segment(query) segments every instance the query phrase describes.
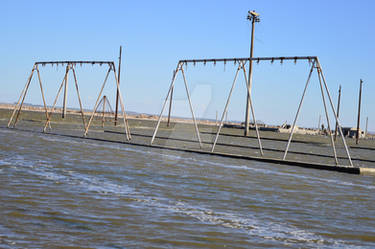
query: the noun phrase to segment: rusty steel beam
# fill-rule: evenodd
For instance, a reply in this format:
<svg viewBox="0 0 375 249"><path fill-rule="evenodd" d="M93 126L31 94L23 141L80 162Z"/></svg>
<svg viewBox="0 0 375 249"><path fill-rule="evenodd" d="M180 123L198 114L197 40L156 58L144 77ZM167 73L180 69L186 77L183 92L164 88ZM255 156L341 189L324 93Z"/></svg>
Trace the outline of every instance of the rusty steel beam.
<svg viewBox="0 0 375 249"><path fill-rule="evenodd" d="M287 57L252 57L254 58L249 57L245 57L241 58L242 57L234 58L224 58L198 59L194 59L180 60L179 63L185 63L183 64L191 63L195 64L196 63L205 63L203 64L210 62L216 63L217 62L229 62L250 61L257 61L255 62L262 61L272 61L270 62L278 61L282 62L284 61L291 60L295 61L302 60L315 61L317 58L317 56L289 56Z"/></svg>
<svg viewBox="0 0 375 249"><path fill-rule="evenodd" d="M112 61L41 61L39 62L35 62L36 65L41 65L43 66L48 64L55 65L55 64L57 65L62 64L60 65L69 64L74 64L72 65L81 64L93 64L91 65L100 64L98 65L106 64L112 66L110 65L114 65L114 62Z"/></svg>

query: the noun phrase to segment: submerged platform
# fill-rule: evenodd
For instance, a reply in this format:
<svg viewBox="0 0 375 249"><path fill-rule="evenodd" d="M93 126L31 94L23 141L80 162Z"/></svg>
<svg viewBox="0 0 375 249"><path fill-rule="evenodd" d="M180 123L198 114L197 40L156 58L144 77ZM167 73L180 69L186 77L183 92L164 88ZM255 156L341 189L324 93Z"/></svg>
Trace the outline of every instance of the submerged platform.
<svg viewBox="0 0 375 249"><path fill-rule="evenodd" d="M296 134L293 138L286 160L282 159L289 134L261 131L264 156L260 152L254 130L250 132L249 136L245 137L240 129L223 128L216 145L214 153L211 150L217 129L217 125L209 125L202 122L199 126L202 143L201 149L191 123L177 122L173 123L168 127L165 122L161 123L160 129L156 136L154 143L150 145L152 135L157 121L152 119L129 118L129 124L131 128L132 140L127 141L124 132L124 126L113 126L113 120L108 119L103 128L101 118L94 120L93 125L90 129L86 138L83 137L83 129L79 115L69 115L63 120L57 114L52 122L52 131L42 132L45 117L42 112L36 112L26 111L15 130L82 139L82 141L92 140L111 143L124 144L131 146L139 146L161 150L169 150L214 156L269 163L277 165L285 165L355 174L375 175L375 160L374 156L375 140L361 141L361 148L355 148L352 140L348 140L351 156L354 166L350 166L342 144L337 144L338 165L336 165L328 137L301 135ZM0 110L0 128L7 129L7 118L10 114L10 110Z"/></svg>
<svg viewBox="0 0 375 249"><path fill-rule="evenodd" d="M47 136L57 136L73 138L77 139L97 141L111 143L121 144L133 146L137 146L163 150L179 151L189 153L193 153L202 154L210 156L214 156L254 161L283 165L293 166L314 169L333 171L352 174L363 175L375 175L375 168L344 166L346 165L336 165L313 162L306 162L294 160L285 160L266 157L250 156L243 155L239 154L220 152L212 152L200 149L195 149L179 147L168 146L162 145L154 145L139 143L132 141L126 141L112 140L103 138L95 137L85 137L78 135L71 134L57 133L51 132L45 133L41 131L29 130L13 128L20 131L37 133L46 135ZM0 128L6 129L6 127L2 127Z"/></svg>

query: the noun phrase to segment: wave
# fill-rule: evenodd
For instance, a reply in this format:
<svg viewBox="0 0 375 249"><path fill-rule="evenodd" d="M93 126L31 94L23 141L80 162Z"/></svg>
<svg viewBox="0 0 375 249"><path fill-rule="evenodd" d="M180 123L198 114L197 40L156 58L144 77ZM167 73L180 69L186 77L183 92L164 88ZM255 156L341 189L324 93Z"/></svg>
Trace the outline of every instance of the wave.
<svg viewBox="0 0 375 249"><path fill-rule="evenodd" d="M71 170L56 168L52 167L47 161L41 160L27 160L20 155L9 157L1 160L1 163L11 164L17 170L21 170L53 182L58 182L70 185L77 188L83 192L94 192L98 194L90 196L94 198L102 198L125 197L132 201L154 208L158 208L161 211L174 213L191 217L204 224L209 224L221 227L225 229L233 229L251 236L255 236L263 240L277 241L286 245L290 245L298 243L315 247L320 247L324 245L343 245L344 241L323 238L313 233L296 227L286 223L280 223L258 218L254 215L249 214L246 218L229 212L218 212L208 208L204 208L197 205L192 205L183 201L177 201L148 196L143 193L125 184L118 184L101 177L84 174Z"/></svg>

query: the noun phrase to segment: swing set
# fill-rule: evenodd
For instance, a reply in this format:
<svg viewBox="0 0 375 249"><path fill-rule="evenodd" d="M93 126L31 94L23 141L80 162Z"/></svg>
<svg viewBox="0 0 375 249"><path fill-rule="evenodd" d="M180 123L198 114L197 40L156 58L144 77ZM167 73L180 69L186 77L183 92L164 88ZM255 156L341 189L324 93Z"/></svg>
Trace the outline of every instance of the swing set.
<svg viewBox="0 0 375 249"><path fill-rule="evenodd" d="M57 102L63 88L64 88L63 108L62 113L62 118L65 118L66 114L68 80L69 71L72 71L80 109L80 113L82 120L84 132L83 136L86 137L90 126L100 104L102 103L105 108L105 101L109 101L105 98L100 99L110 74L112 71L115 79L116 87L120 102L126 138L129 142L131 135L126 114L118 79L116 72L114 61L46 61L44 62L35 62L31 72L14 109L8 123L8 128L11 127L15 128L19 119L26 96L32 80L32 78L35 72L37 73L46 119L42 132L46 132L47 128L51 129L51 119L52 115L55 111ZM88 123L86 123L85 116L83 110L76 73L75 69L76 65L85 65L83 64L100 65L100 66L104 65L109 66L103 83L99 93L91 115L90 116ZM50 65L59 65L66 66L65 74L51 108L48 110L39 69L40 64L41 66Z"/></svg>
<svg viewBox="0 0 375 249"><path fill-rule="evenodd" d="M224 122L224 118L228 110L228 106L240 71L242 71L244 76L244 80L249 98L249 103L257 137L259 150L262 157L264 156L259 130L255 116L255 112L251 95L252 79L251 74L247 80L247 78L245 66L247 62L252 62L269 61L272 63L276 61L282 63L285 61L294 61L294 64L301 60L308 61L311 66L299 104L296 113L285 150L284 149L282 160L285 161L288 153L295 129L297 120L310 82L311 77L314 71L316 71L318 76L322 100L323 102L333 154L335 160L335 164L339 165L335 143L329 119L329 114L325 95L327 95L329 104L336 121L345 149L347 158L349 162L350 166L354 167L352 161L343 133L341 124L336 113L328 87L318 57L314 56L296 56L292 57L265 57L243 58L202 59L198 59L180 60L177 64L177 68L173 71L172 80L169 89L158 118L151 140L151 146L153 143L161 122L162 116L165 110L168 98L170 102L167 123L169 125L170 120L173 95L173 91L178 73L181 72L188 100L197 138L200 147L202 150L202 142L197 122L194 113L191 100L185 73L183 66L186 65L191 64L195 65L201 63L205 65L212 62L215 66L217 62L223 62L225 67L226 62L232 62L238 65L230 91L223 111L221 117L220 123L213 143L210 149L211 153L214 153L215 147L222 127Z"/></svg>

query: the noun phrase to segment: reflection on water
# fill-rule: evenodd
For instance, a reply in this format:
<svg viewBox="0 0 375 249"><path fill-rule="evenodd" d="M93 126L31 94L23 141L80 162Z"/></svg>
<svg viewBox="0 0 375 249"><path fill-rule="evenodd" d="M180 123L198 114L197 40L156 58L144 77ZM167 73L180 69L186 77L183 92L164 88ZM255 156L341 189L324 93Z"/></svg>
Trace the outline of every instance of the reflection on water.
<svg viewBox="0 0 375 249"><path fill-rule="evenodd" d="M114 248L154 247L159 248L216 248L220 247L235 248L269 247L282 248L343 248L375 248L375 207L374 178L330 172L186 153L60 137L5 129L0 129L0 247L7 248L72 246L77 247Z"/></svg>

